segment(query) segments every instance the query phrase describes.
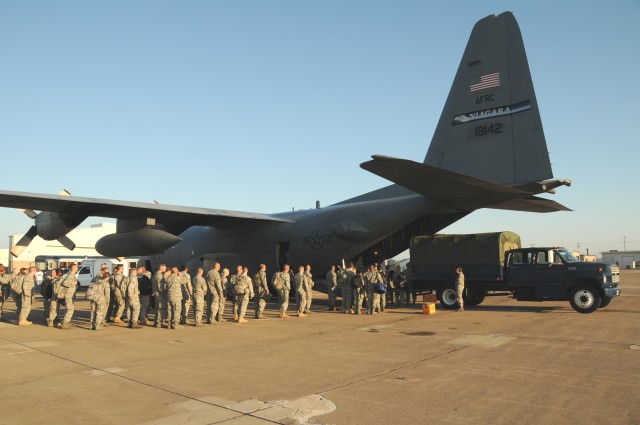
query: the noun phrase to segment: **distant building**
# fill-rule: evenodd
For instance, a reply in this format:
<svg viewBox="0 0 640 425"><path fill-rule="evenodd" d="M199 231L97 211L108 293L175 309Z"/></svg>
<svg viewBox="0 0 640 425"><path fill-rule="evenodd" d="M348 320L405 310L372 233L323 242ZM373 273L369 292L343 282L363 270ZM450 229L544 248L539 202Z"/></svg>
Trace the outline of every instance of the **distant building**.
<svg viewBox="0 0 640 425"><path fill-rule="evenodd" d="M39 237L34 238L30 245L24 251L19 257L13 258L8 252L13 246L24 235L20 234L9 236L9 249L5 255L5 250L0 250L0 263L7 265L9 270L15 271L22 267L27 267L35 265L35 257L40 255L55 256L55 255L84 256L94 257L100 255L95 249L95 244L97 240L109 234L115 233L116 227L114 223L102 223L92 225L89 227L77 228L71 231L68 236L77 246L72 252L56 241L46 241Z"/></svg>
<svg viewBox="0 0 640 425"><path fill-rule="evenodd" d="M579 260L585 262L596 262L596 257L597 256L588 254L588 250L587 249L587 254L581 254L580 252L576 251L572 251L572 254Z"/></svg>
<svg viewBox="0 0 640 425"><path fill-rule="evenodd" d="M622 268L640 268L640 251L621 251L614 250L610 251L602 252L602 256L603 262L619 265Z"/></svg>

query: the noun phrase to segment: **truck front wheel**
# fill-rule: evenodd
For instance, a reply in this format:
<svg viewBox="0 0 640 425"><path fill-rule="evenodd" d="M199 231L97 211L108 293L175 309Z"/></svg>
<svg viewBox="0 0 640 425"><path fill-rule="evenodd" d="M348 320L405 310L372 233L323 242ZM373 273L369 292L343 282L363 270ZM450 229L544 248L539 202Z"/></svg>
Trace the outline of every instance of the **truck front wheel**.
<svg viewBox="0 0 640 425"><path fill-rule="evenodd" d="M601 300L599 307L599 308L603 308L607 307L610 303L612 299L611 297L602 297Z"/></svg>
<svg viewBox="0 0 640 425"><path fill-rule="evenodd" d="M570 293L570 304L574 310L580 313L591 313L599 308L601 304L601 297L599 293L592 285L584 284L579 284L573 288Z"/></svg>
<svg viewBox="0 0 640 425"><path fill-rule="evenodd" d="M457 291L450 287L445 287L438 289L437 294L439 300L442 306L446 309L458 309L457 295Z"/></svg>

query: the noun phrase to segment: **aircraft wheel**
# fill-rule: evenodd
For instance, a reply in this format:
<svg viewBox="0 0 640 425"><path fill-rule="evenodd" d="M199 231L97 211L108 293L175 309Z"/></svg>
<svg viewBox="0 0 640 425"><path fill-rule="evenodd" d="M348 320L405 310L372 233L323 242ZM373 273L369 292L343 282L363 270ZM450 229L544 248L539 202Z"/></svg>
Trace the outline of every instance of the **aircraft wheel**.
<svg viewBox="0 0 640 425"><path fill-rule="evenodd" d="M574 310L580 313L591 313L599 308L601 304L601 297L599 293L592 285L586 284L579 284L571 290L569 299L571 305Z"/></svg>
<svg viewBox="0 0 640 425"><path fill-rule="evenodd" d="M437 295L441 305L446 309L454 309L458 308L457 296L457 292L451 287L445 287L437 290Z"/></svg>

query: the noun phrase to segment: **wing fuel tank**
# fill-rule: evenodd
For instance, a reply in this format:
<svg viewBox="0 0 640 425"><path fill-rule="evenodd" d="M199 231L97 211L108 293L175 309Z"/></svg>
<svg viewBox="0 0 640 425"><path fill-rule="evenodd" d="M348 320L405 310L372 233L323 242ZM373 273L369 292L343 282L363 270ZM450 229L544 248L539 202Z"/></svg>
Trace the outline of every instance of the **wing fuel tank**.
<svg viewBox="0 0 640 425"><path fill-rule="evenodd" d="M166 250L182 240L180 237L159 229L145 228L128 232L111 234L103 237L96 242L96 250L101 254L107 257L118 257L137 256L154 255Z"/></svg>

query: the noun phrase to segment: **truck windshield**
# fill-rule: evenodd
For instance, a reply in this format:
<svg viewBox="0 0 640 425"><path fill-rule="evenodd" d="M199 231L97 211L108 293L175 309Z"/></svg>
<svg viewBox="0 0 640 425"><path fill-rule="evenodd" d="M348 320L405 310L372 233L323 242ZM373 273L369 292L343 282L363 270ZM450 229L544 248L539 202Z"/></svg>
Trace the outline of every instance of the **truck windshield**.
<svg viewBox="0 0 640 425"><path fill-rule="evenodd" d="M579 261L572 253L565 249L561 249L556 251L566 262L575 262Z"/></svg>

